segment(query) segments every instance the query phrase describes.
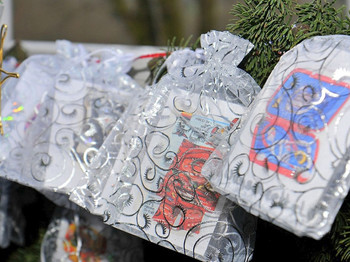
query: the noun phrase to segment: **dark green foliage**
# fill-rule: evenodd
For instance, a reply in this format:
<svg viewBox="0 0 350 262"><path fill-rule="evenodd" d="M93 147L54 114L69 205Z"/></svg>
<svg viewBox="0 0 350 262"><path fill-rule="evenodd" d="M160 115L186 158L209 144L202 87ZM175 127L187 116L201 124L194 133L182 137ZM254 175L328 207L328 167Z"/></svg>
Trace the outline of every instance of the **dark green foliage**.
<svg viewBox="0 0 350 262"><path fill-rule="evenodd" d="M40 261L40 254L41 244L46 231L46 229L40 227L39 231L39 235L37 239L32 243L22 248L17 248L15 252L14 252L10 255L9 256L6 261L13 262L36 262Z"/></svg>
<svg viewBox="0 0 350 262"><path fill-rule="evenodd" d="M291 0L277 1L279 0L261 1L256 1L246 0L245 4L239 3L234 5L230 13L236 17L233 24L229 24L227 28L230 31L250 41L254 44L254 48L244 61L244 69L261 85L266 80L282 53L289 50L292 46L294 39L291 22L293 13Z"/></svg>
<svg viewBox="0 0 350 262"><path fill-rule="evenodd" d="M330 235L332 246L336 257L341 261L350 261L350 201L349 196L345 201L340 211L337 216Z"/></svg>
<svg viewBox="0 0 350 262"><path fill-rule="evenodd" d="M301 5L296 5L296 13L298 16L297 25L301 25L301 30L298 30L295 36L297 43L307 38L317 35L344 34L349 35L350 31L349 26L350 26L350 22L349 18L343 16L344 7L338 9L334 8L335 0L330 2L322 1L323 0L312 1L312 2Z"/></svg>
<svg viewBox="0 0 350 262"><path fill-rule="evenodd" d="M250 0L245 0L244 3L234 4L230 13L236 18L227 27L228 30L250 41L254 44L254 48L245 60L242 66L256 80L258 84L262 86L279 60L280 56L305 39L317 35L340 34L350 34L350 21L348 17L343 16L343 8L337 9L334 6L335 1L329 2L321 0L316 0L302 4L298 4L291 0L270 0L266 1Z"/></svg>

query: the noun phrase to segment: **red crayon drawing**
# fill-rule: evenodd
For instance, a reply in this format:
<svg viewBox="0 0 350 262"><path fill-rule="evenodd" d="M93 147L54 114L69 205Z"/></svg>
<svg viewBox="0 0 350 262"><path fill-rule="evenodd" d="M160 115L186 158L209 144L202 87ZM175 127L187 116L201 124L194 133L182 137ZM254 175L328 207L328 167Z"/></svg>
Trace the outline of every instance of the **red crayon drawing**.
<svg viewBox="0 0 350 262"><path fill-rule="evenodd" d="M161 223L167 227L177 229L188 230L200 224L205 213L214 211L218 200L221 195L213 191L210 185L207 181L201 174L201 170L203 165L213 151L212 148L200 146L196 145L185 139L181 144L176 158L177 163L173 163L174 167L167 173L161 186L163 189L159 194L163 199L156 213L153 217L154 220ZM194 232L199 233L199 226Z"/></svg>

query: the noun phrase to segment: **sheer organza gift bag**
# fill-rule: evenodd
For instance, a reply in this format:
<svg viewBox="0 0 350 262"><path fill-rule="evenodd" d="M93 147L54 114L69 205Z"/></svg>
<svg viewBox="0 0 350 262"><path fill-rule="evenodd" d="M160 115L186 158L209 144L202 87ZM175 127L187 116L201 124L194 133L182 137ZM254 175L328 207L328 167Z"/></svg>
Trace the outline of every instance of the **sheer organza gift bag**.
<svg viewBox="0 0 350 262"><path fill-rule="evenodd" d="M195 51L183 50L172 53L165 63L167 73L144 94L119 121L100 149L90 168L91 179L87 187L82 188L72 194L71 199L96 214L104 216L105 223L166 247L201 260L246 261L251 258L255 236L255 218L251 216L216 192L201 174L201 168L221 139L229 141L233 132L237 128L241 116L259 91L259 87L249 75L237 66L253 46L248 42L227 32L212 31L201 36L201 44L203 48Z"/></svg>
<svg viewBox="0 0 350 262"><path fill-rule="evenodd" d="M305 40L283 55L271 74L262 90L242 121L242 127L234 142L229 146L222 144L206 163L202 172L209 180L215 189L224 194L253 214L284 228L300 236L308 236L318 239L325 235L330 229L336 215L349 189L349 140L350 54L349 50L350 36L320 36Z"/></svg>
<svg viewBox="0 0 350 262"><path fill-rule="evenodd" d="M23 116L23 111L29 113L8 130L9 139L14 135L17 139L8 147L1 148L3 153L8 152L3 166L5 177L25 185L30 186L45 192L57 192L67 194L80 183L84 183L84 178L91 159L102 143L104 139L128 106L134 94L144 90L127 74L135 57L112 49L106 49L89 52L81 45L73 44L68 41L57 41L57 54L44 57L37 63L32 62L25 69L19 81L14 87L13 96L6 105L5 109L14 107L13 112L19 111ZM30 62L34 58L29 58Z"/></svg>
<svg viewBox="0 0 350 262"><path fill-rule="evenodd" d="M23 62L16 70L20 75L20 79L8 79L2 87L2 120L4 132L4 136L0 136L0 176L15 181L22 182L20 178L26 141L24 137L29 123L42 101L42 98L53 85L54 77L58 72L59 68L64 64L64 59L55 55L36 55L30 57Z"/></svg>

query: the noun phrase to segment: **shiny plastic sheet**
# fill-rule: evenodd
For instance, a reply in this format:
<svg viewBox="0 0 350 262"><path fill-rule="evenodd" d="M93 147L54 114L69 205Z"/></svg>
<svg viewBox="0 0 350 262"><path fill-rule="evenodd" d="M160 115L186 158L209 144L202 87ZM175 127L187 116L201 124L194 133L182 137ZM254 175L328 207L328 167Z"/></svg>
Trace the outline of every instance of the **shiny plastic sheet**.
<svg viewBox="0 0 350 262"><path fill-rule="evenodd" d="M252 105L242 124L242 128L231 147L228 156L224 156L228 145L221 145L204 166L203 172L215 189L224 194L253 214L282 227L300 236L308 236L318 239L329 231L336 215L349 189L349 142L350 124L349 120L350 74L350 36L320 36L304 41L284 55L274 69L261 92Z"/></svg>
<svg viewBox="0 0 350 262"><path fill-rule="evenodd" d="M210 185L201 174L201 168L221 139L228 141L239 123L241 116L259 91L259 87L249 75L237 66L252 46L249 42L227 32L213 31L201 36L201 43L204 48L195 51L185 50L173 52L165 63L168 73L148 91L148 97L141 97L112 131L100 149L92 164L94 176L85 192L89 200L84 205L93 213L103 215L106 223L158 244L201 260L240 261L248 261L251 257L255 236L255 219L221 195L213 191Z"/></svg>

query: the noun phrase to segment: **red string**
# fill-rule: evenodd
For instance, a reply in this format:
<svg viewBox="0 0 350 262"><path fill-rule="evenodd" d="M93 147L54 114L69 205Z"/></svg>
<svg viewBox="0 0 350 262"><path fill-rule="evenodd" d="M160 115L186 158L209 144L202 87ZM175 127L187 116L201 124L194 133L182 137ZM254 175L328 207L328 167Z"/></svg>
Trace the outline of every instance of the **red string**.
<svg viewBox="0 0 350 262"><path fill-rule="evenodd" d="M165 52L161 53L156 53L144 55L142 55L136 58L137 59L153 58L161 57L165 57L169 54Z"/></svg>

